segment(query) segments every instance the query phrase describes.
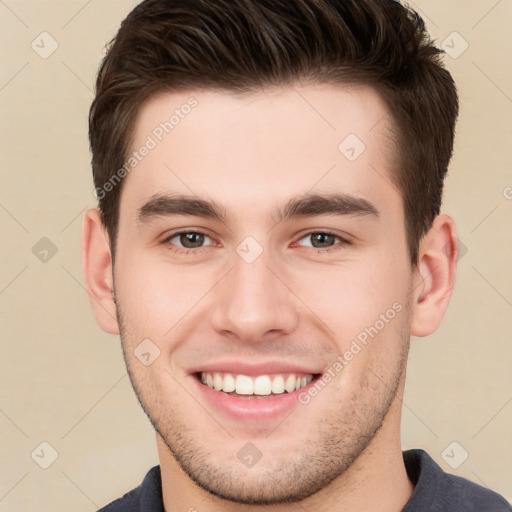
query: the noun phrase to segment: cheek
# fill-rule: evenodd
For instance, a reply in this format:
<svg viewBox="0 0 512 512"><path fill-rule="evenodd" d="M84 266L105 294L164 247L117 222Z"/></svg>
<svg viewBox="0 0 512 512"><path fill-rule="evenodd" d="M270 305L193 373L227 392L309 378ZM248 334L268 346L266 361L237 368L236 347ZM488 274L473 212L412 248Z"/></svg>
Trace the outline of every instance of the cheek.
<svg viewBox="0 0 512 512"><path fill-rule="evenodd" d="M401 304L405 296L405 276L401 276L396 266L383 259L382 261L371 263L367 261L354 261L341 265L320 265L306 274L289 275L290 282L295 283L290 286L305 305L324 325L341 343L350 340L367 327L371 326L397 302Z"/></svg>
<svg viewBox="0 0 512 512"><path fill-rule="evenodd" d="M404 302L407 279L404 270L405 260L401 261L395 253L396 248L391 245L389 249L382 248L378 253L370 251L359 259L355 257L339 264L318 263L287 267L282 261L278 272L290 290L283 296L287 307L292 307L301 312L302 322L315 325L342 348L361 332L370 327L397 302ZM228 289L216 286L220 277L229 269L216 265L174 265L170 262L151 258L141 250L121 254L116 263L116 292L125 320L136 337L162 340L171 329L175 337L181 330L207 323L212 308L221 307L224 302L218 293L229 293ZM276 291L284 284L276 282Z"/></svg>
<svg viewBox="0 0 512 512"><path fill-rule="evenodd" d="M157 340L162 339L169 331L179 324L183 323L199 309L202 301L215 282L215 277L219 273L202 271L195 267L176 267L167 262L157 262L153 259L144 258L143 254L135 255L121 258L116 263L116 275L120 277L116 281L116 294L122 309L123 316L132 333Z"/></svg>

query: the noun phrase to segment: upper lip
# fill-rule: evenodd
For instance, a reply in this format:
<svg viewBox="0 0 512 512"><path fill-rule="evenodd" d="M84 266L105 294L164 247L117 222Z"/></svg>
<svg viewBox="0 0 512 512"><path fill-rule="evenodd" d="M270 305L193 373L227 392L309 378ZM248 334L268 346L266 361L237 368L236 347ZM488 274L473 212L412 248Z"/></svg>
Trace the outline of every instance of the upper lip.
<svg viewBox="0 0 512 512"><path fill-rule="evenodd" d="M312 366L308 366L290 363L285 361L273 360L255 363L256 362L227 360L225 361L216 361L197 366L189 370L191 374L202 372L208 372L231 373L236 375L259 376L259 375L287 373L306 374L318 374L322 371Z"/></svg>

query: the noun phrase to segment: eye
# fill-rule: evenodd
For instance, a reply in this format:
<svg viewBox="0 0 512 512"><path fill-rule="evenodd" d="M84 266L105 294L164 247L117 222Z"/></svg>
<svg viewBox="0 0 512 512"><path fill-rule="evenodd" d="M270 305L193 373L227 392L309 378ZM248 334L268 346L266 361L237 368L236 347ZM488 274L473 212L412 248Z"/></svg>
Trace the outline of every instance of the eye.
<svg viewBox="0 0 512 512"><path fill-rule="evenodd" d="M174 249L178 252L190 252L212 244L212 239L204 233L196 231L182 231L180 232L174 233L163 240L162 244L168 244L178 247ZM208 239L211 242L205 244Z"/></svg>
<svg viewBox="0 0 512 512"><path fill-rule="evenodd" d="M351 243L342 237L332 232L326 231L316 231L308 233L299 240L298 245L311 247L319 252L329 252L337 249L344 245L348 245ZM310 239L311 244L302 244L301 241ZM336 240L338 240L339 244L336 244Z"/></svg>
<svg viewBox="0 0 512 512"><path fill-rule="evenodd" d="M171 246L171 250L181 253L193 253L203 248L214 244L213 240L205 233L198 231L179 231L171 234L162 241L162 244ZM346 245L350 245L349 241L335 233L327 231L314 231L302 236L297 244L303 246L310 247L320 253L325 253L339 249ZM302 243L309 240L310 243Z"/></svg>

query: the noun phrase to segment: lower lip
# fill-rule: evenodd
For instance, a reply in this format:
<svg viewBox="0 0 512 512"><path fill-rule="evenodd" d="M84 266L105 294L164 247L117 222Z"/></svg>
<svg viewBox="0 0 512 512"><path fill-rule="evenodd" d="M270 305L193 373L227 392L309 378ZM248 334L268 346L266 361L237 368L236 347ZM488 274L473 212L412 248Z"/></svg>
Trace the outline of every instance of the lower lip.
<svg viewBox="0 0 512 512"><path fill-rule="evenodd" d="M300 404L298 398L300 394L308 391L309 387L315 384L319 376L314 377L312 381L307 385L290 393L286 392L268 397L264 398L241 398L219 391L213 389L202 383L195 375L190 375L191 379L194 381L205 401L209 403L212 409L223 413L238 421L259 421L272 420L287 413Z"/></svg>

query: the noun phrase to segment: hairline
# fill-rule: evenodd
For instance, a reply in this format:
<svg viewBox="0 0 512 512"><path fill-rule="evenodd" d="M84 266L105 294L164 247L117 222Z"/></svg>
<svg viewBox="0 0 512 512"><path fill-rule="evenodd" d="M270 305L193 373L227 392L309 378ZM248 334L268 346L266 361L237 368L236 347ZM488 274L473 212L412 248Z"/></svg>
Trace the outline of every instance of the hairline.
<svg viewBox="0 0 512 512"><path fill-rule="evenodd" d="M300 76L294 77L290 80L280 80L270 84L261 84L257 83L249 84L244 87L228 87L212 85L202 85L193 79L189 85L176 86L161 84L145 96L136 105L126 129L123 157L123 161L127 160L129 154L134 148L134 141L143 111L149 103L167 95L209 91L243 98L259 93L284 88L293 88L295 84L300 86L317 85L328 85L352 90L370 89L383 101L386 113L385 119L381 120L376 124L384 122L383 139L385 145L384 152L390 172L391 185L398 191L401 199L407 247L410 253L410 244L405 204L406 196L400 181L400 176L405 170L406 155L403 146L404 136L386 95L392 92L380 83L369 80L364 80L348 73L346 80L324 80L317 78L304 79ZM127 177L126 175L119 183L115 205L113 224L114 232L109 234L109 238L113 265L115 260L120 217L120 207L123 190L123 185ZM416 262L410 262L414 268Z"/></svg>

